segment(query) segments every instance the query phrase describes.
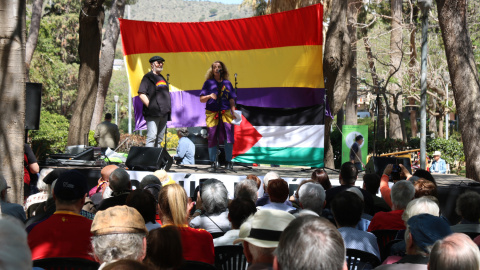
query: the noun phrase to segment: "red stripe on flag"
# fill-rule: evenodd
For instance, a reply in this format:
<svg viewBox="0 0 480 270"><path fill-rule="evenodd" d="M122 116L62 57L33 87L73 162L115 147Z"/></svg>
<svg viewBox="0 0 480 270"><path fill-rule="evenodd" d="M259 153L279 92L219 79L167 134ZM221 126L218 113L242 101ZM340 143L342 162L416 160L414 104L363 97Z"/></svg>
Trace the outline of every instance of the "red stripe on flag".
<svg viewBox="0 0 480 270"><path fill-rule="evenodd" d="M236 50L264 49L278 47L313 45L322 45L323 6L318 4L307 7L290 11L242 19L210 22L170 23L136 21L120 19L120 26L122 38L123 50L125 55L148 53L186 52L206 52Z"/></svg>
<svg viewBox="0 0 480 270"><path fill-rule="evenodd" d="M233 145L233 149L232 153L234 158L239 155L246 153L248 151L263 137L247 119L242 115L242 121L239 126L234 127L234 139L235 143Z"/></svg>

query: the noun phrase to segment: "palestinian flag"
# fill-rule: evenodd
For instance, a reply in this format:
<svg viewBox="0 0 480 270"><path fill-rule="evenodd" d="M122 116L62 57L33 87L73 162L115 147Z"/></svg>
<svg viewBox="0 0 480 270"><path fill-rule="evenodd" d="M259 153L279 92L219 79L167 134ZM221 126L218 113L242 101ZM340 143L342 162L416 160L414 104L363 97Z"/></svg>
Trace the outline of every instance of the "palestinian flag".
<svg viewBox="0 0 480 270"><path fill-rule="evenodd" d="M233 149L234 162L288 165L294 165L316 167L324 167L324 105L318 105L288 109L266 108L237 105L237 109L242 111L242 121L240 126L235 126L235 141Z"/></svg>

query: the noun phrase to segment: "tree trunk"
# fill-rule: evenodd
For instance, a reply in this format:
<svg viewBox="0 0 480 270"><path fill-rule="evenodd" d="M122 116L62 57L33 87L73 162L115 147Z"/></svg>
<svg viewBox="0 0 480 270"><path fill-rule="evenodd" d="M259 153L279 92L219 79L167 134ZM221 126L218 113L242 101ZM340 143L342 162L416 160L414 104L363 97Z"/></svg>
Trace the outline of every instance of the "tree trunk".
<svg viewBox="0 0 480 270"><path fill-rule="evenodd" d="M93 111L97 94L99 74L99 57L101 42L101 33L104 17L103 0L83 0L83 4L80 13L79 46L80 67L79 72L79 83L78 94L70 124L68 140L68 145L76 145L89 143L86 139L88 135Z"/></svg>
<svg viewBox="0 0 480 270"><path fill-rule="evenodd" d="M350 39L351 46L352 62L350 86L349 92L347 96L345 108L345 123L348 125L358 125L357 116L357 94L358 90L357 71L357 29L355 25L357 21L358 11L361 6L362 6L362 2L357 0L348 0L347 17L347 27Z"/></svg>
<svg viewBox="0 0 480 270"><path fill-rule="evenodd" d="M350 83L351 55L350 40L348 33L346 22L347 4L347 0L333 1L329 27L326 37L323 65L323 71L326 81L325 85L327 93L327 98L333 116L337 113L345 101L347 96ZM326 167L334 168L333 151L331 147L330 136L330 131L331 119L325 120L325 155L324 159Z"/></svg>
<svg viewBox="0 0 480 270"><path fill-rule="evenodd" d="M337 113L336 115L337 117L337 126L340 130L341 132L343 127L343 126L345 122L344 120L345 116L345 111L342 107Z"/></svg>
<svg viewBox="0 0 480 270"><path fill-rule="evenodd" d="M97 96L95 106L91 123L90 130L95 130L96 126L101 122L103 113L104 106L109 84L111 79L116 47L119 35L119 18L123 18L125 7L125 0L114 0L110 12L108 23L106 29L101 51L100 62L100 73Z"/></svg>
<svg viewBox="0 0 480 270"><path fill-rule="evenodd" d="M410 33L410 58L409 65L410 69L409 76L411 84L412 86L416 78L416 74L413 68L418 65L417 58L416 38L417 28L414 26ZM411 138L417 138L418 127L416 117L417 119L417 111L416 107L410 106L409 109L409 113L411 128L412 133ZM418 16L418 8L415 6L413 10L413 17L415 20ZM415 105L416 103L414 98L408 98L409 105Z"/></svg>
<svg viewBox="0 0 480 270"><path fill-rule="evenodd" d="M373 102L375 102L375 107L377 106L376 101L376 95L379 90L379 83L377 74L373 55L369 41L369 39L367 36L367 32L366 27L362 29L364 37L363 39L369 66L369 70L371 74L372 80L372 84L378 88L374 88L374 94L375 98L374 98ZM385 138L385 131L384 133L385 125L384 121L385 119L385 110L383 105L381 101L378 105L378 112L376 130L377 128L377 138ZM372 116L373 118L373 113Z"/></svg>
<svg viewBox="0 0 480 270"><path fill-rule="evenodd" d="M462 137L466 164L466 177L480 182L480 144L477 142L480 137L480 84L478 72L476 68L472 46L466 23L466 0L437 0L437 5L439 17L439 22L441 29L451 81L453 86L453 91L459 119L459 124Z"/></svg>
<svg viewBox="0 0 480 270"><path fill-rule="evenodd" d="M390 58L393 66L390 71L390 73L395 72L395 69L399 69L394 75L399 85L402 85L402 75L401 71L402 49L402 0L391 0L391 13L392 17L391 24L392 28L390 42ZM395 84L391 84L391 92L395 95L389 102L397 112L390 111L389 128L389 137L393 139L404 139L401 126L402 117L402 113L396 113L402 111L402 100L401 95L394 101L398 93L403 90Z"/></svg>
<svg viewBox="0 0 480 270"><path fill-rule="evenodd" d="M416 117L417 119L416 113L417 111L415 107L410 107L410 120L412 136L410 137L415 138L417 137L418 128L417 123ZM415 99L411 98L409 98L409 104L411 105L415 105Z"/></svg>
<svg viewBox="0 0 480 270"><path fill-rule="evenodd" d="M29 80L29 70L34 51L37 45L38 38L41 18L42 13L43 9L43 0L34 0L32 6L32 14L29 32L28 38L26 44L25 58L26 76L28 82Z"/></svg>
<svg viewBox="0 0 480 270"><path fill-rule="evenodd" d="M439 118L438 127L438 137L441 138L445 138L444 131L444 122L445 120L444 115L441 115L437 118Z"/></svg>
<svg viewBox="0 0 480 270"><path fill-rule="evenodd" d="M23 203L23 188L24 140L25 132L24 128L25 112L25 47L26 31L25 27L26 23L25 18L26 3L25 0L2 0L0 4L0 99L2 103L0 107L0 115L2 116L0 120L0 161L2 173L8 185L12 187L10 191L10 201L18 203Z"/></svg>

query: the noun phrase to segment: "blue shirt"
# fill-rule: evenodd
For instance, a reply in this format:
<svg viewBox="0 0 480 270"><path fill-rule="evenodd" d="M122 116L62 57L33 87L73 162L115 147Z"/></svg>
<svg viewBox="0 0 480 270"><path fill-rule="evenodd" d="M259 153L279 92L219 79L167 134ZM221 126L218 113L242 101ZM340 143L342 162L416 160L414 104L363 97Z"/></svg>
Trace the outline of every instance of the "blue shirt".
<svg viewBox="0 0 480 270"><path fill-rule="evenodd" d="M446 161L442 159L440 157L438 161L433 160L432 164L430 168L430 172L437 173L445 174L446 172Z"/></svg>
<svg viewBox="0 0 480 270"><path fill-rule="evenodd" d="M369 232L361 231L351 227L342 227L337 229L341 234L345 244L345 248L350 249L355 249L367 252L376 255L380 260L380 254L378 245L377 240L375 235Z"/></svg>
<svg viewBox="0 0 480 270"><path fill-rule="evenodd" d="M183 158L180 164L185 165L195 164L195 157L194 159L195 153L195 146L191 140L189 138L185 137L181 137L178 143L177 152L176 156Z"/></svg>

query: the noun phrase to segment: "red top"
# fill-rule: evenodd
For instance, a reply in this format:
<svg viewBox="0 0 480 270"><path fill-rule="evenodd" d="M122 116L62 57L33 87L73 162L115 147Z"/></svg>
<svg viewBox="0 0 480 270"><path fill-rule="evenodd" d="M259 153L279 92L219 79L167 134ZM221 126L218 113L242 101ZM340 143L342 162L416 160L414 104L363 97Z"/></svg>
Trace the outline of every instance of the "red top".
<svg viewBox="0 0 480 270"><path fill-rule="evenodd" d="M404 221L402 219L402 215L405 210L396 210L388 212L379 212L374 215L368 228L369 232L377 230L404 230L406 229Z"/></svg>
<svg viewBox="0 0 480 270"><path fill-rule="evenodd" d="M186 225L179 228L181 236L183 253L184 260L197 261L208 263L213 265L215 262L215 255L212 235L204 229L197 229L191 228ZM163 226L169 226L168 224Z"/></svg>
<svg viewBox="0 0 480 270"><path fill-rule="evenodd" d="M384 174L383 174L381 178L380 186L380 190L382 197L389 206L392 207L391 192L391 188L390 188L388 183L389 181L389 176Z"/></svg>
<svg viewBox="0 0 480 270"><path fill-rule="evenodd" d="M70 257L86 259L95 261L93 257L88 253L91 253L91 239L92 235L90 231L92 220L86 218L78 214L67 211L57 211L49 218L35 226L28 236L28 243L32 253L32 260L57 257Z"/></svg>

